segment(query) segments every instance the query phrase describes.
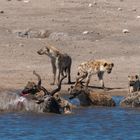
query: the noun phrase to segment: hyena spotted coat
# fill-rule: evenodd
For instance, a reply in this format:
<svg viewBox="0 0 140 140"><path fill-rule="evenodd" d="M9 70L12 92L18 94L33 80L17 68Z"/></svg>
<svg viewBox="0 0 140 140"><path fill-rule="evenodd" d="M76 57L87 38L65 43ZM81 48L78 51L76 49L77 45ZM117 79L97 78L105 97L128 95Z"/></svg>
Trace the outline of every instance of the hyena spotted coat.
<svg viewBox="0 0 140 140"><path fill-rule="evenodd" d="M140 91L140 79L138 75L129 75L128 78L129 83L128 81L129 94L130 93L131 93L135 92Z"/></svg>
<svg viewBox="0 0 140 140"><path fill-rule="evenodd" d="M60 76L64 76L64 74L68 76L68 84L71 84L71 71L72 59L69 55L65 53L61 53L59 50L52 46L48 46L50 45L46 46L37 51L38 54L41 55L47 55L51 60L53 75L53 82L51 83L52 85L56 83L58 83L60 80ZM56 81L56 76L57 78L57 82Z"/></svg>
<svg viewBox="0 0 140 140"><path fill-rule="evenodd" d="M103 76L106 71L109 75L111 73L112 69L114 66L115 65L111 62L104 60L92 60L90 61L85 62L81 63L78 67L78 70L76 82L80 82L81 81L86 80L86 87L87 87L89 83L92 76L93 75L97 75L103 89L104 87L104 85Z"/></svg>

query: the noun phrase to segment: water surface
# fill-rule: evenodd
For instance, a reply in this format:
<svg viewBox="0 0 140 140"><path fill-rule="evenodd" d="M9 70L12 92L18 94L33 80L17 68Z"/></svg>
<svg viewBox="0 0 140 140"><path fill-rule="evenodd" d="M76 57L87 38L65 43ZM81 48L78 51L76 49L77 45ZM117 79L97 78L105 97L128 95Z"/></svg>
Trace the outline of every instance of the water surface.
<svg viewBox="0 0 140 140"><path fill-rule="evenodd" d="M70 115L45 114L33 113L4 113L0 114L0 140L80 140L118 140L140 140L140 109L125 109L118 107L95 107L81 108L74 110L74 113ZM115 97L118 105L120 97ZM72 101L77 103L77 100Z"/></svg>

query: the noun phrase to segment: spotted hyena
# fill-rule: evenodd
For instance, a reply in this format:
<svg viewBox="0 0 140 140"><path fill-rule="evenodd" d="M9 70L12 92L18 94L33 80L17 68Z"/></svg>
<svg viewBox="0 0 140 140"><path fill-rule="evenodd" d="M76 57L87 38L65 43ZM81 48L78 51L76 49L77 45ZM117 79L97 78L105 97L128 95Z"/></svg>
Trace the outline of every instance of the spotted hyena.
<svg viewBox="0 0 140 140"><path fill-rule="evenodd" d="M82 63L78 66L78 70L76 82L83 81L84 79L86 83L86 87L87 87L90 81L92 75L97 75L99 80L101 84L101 87L104 88L104 85L103 76L106 71L109 75L111 73L112 69L114 66L115 65L111 62L104 60L92 60L90 61L84 62Z"/></svg>
<svg viewBox="0 0 140 140"><path fill-rule="evenodd" d="M49 46L46 46L37 51L38 54L41 55L47 55L51 60L52 67L53 73L53 82L50 84L55 84L56 82L56 77L57 75L57 80L59 83L60 79L60 76L64 76L64 74L68 76L68 84L72 83L71 82L71 67L72 61L71 57L67 54L66 53L62 53L57 49L55 47L51 46L47 45ZM58 77L57 74L57 70L58 72Z"/></svg>
<svg viewBox="0 0 140 140"><path fill-rule="evenodd" d="M92 91L84 86L83 86L81 82L78 82L80 83L76 83L73 87L72 85L68 90L70 97L69 95L69 99L78 98L80 102L80 105L83 106L95 105L98 106L109 106L111 107L116 105L115 102L109 94L100 93L93 91Z"/></svg>
<svg viewBox="0 0 140 140"><path fill-rule="evenodd" d="M128 84L129 89L129 93L135 92L140 90L140 83L139 76L137 75L129 75L128 78L129 83Z"/></svg>

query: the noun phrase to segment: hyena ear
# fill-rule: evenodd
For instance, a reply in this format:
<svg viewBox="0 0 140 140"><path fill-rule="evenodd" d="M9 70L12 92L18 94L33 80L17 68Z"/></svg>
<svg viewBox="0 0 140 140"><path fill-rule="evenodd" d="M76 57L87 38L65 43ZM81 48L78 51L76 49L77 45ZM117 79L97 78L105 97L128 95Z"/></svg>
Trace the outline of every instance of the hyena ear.
<svg viewBox="0 0 140 140"><path fill-rule="evenodd" d="M69 89L71 88L72 89L75 87L73 86L72 85Z"/></svg>
<svg viewBox="0 0 140 140"><path fill-rule="evenodd" d="M128 80L130 80L130 76L128 74Z"/></svg>
<svg viewBox="0 0 140 140"><path fill-rule="evenodd" d="M46 51L49 52L50 52L50 50L47 46L46 48Z"/></svg>
<svg viewBox="0 0 140 140"><path fill-rule="evenodd" d="M111 63L111 66L114 67L114 63Z"/></svg>
<svg viewBox="0 0 140 140"><path fill-rule="evenodd" d="M104 67L108 66L107 65L107 63L104 63Z"/></svg>
<svg viewBox="0 0 140 140"><path fill-rule="evenodd" d="M78 77L80 74L78 71L77 73Z"/></svg>
<svg viewBox="0 0 140 140"><path fill-rule="evenodd" d="M137 75L134 76L136 77L134 78L139 79L139 76Z"/></svg>
<svg viewBox="0 0 140 140"><path fill-rule="evenodd" d="M31 84L31 81L28 81L27 84Z"/></svg>

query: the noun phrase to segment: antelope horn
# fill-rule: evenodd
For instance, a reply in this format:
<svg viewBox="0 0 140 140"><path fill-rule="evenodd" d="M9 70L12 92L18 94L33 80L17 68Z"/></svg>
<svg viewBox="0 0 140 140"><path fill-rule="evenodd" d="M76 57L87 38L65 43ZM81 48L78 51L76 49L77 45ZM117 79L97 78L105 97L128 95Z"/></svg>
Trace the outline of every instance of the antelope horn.
<svg viewBox="0 0 140 140"><path fill-rule="evenodd" d="M61 90L61 86L63 79L64 79L68 76L66 75L62 77L58 84L58 87L52 91L50 93L51 96L54 96L56 92L60 91Z"/></svg>
<svg viewBox="0 0 140 140"><path fill-rule="evenodd" d="M41 78L39 74L38 75L34 69L33 73L38 79L38 84L37 84L40 88L41 84Z"/></svg>

